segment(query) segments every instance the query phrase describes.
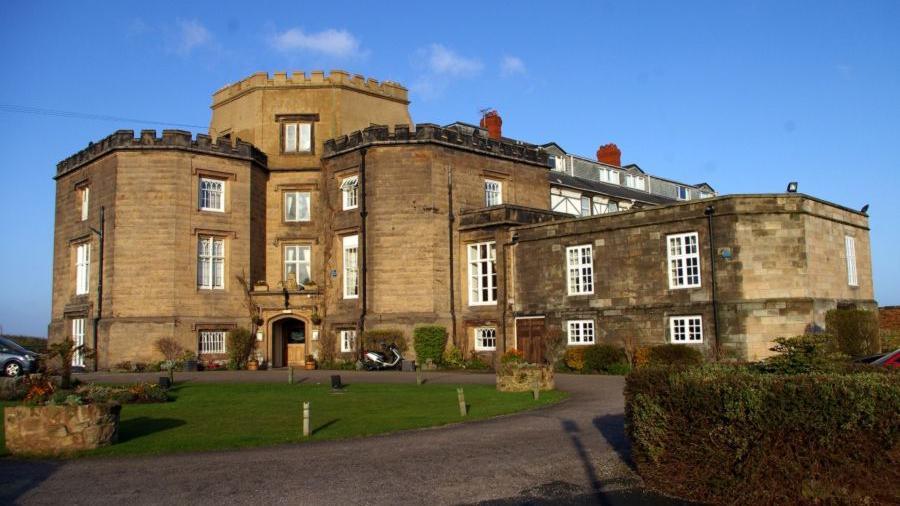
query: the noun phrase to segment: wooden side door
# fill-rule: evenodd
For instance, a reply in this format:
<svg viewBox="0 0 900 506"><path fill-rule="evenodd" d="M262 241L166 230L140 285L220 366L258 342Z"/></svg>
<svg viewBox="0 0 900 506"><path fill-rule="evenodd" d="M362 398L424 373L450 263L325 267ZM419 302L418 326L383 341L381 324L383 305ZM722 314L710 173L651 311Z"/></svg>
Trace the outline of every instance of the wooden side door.
<svg viewBox="0 0 900 506"><path fill-rule="evenodd" d="M516 331L517 349L524 354L525 360L531 363L540 364L544 362L545 328L545 321L544 317L516 318Z"/></svg>

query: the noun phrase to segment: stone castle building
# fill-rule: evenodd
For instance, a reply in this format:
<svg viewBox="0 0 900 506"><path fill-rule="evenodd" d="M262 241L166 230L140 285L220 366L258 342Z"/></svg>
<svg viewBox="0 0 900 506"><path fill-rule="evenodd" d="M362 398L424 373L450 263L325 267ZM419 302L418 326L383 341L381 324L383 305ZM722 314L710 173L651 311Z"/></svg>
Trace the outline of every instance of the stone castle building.
<svg viewBox="0 0 900 506"><path fill-rule="evenodd" d="M488 112L478 124L411 124L405 87L334 71L251 76L214 93L209 135L176 131L118 131L58 164L50 339L70 338L96 349L99 369L124 361L160 360L152 344L160 337L173 337L206 360L224 358L227 333L240 326L256 331L259 357L274 367L302 363L307 355L322 356L324 346L349 359L358 349L361 330L398 327L410 338L416 324L443 324L464 354L479 353L492 360L504 350L519 348L534 360L540 359L544 335L560 332L571 347L599 342L683 343L702 348L709 357L762 358L775 337L800 334L810 325L824 325L824 312L842 303L874 308L867 215L798 193L718 196L709 184L684 184L649 174L635 164L623 165L616 145L601 145L595 160L570 154L556 143L534 144L503 137L501 116Z"/></svg>

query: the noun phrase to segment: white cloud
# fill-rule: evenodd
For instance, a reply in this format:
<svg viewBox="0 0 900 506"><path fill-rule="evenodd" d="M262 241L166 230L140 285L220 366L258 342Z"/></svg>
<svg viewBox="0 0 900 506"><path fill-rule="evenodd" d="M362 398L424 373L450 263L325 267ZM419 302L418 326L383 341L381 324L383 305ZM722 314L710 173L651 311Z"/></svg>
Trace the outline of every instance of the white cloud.
<svg viewBox="0 0 900 506"><path fill-rule="evenodd" d="M196 20L187 20L177 19L177 28L172 45L173 51L182 56L187 56L195 49L199 47L210 45L213 40L213 35L208 29Z"/></svg>
<svg viewBox="0 0 900 506"><path fill-rule="evenodd" d="M359 40L346 30L327 29L316 33L306 33L299 28L292 28L276 34L270 39L271 46L283 52L302 51L309 51L321 53L335 57L347 57L361 54Z"/></svg>
<svg viewBox="0 0 900 506"><path fill-rule="evenodd" d="M483 67L482 63L478 59L472 58L467 58L460 55L440 44L432 44L423 52L426 57L429 69L434 73L440 75L448 75L458 77L471 77L478 74Z"/></svg>
<svg viewBox="0 0 900 506"><path fill-rule="evenodd" d="M525 64L520 58L513 56L504 56L501 62L501 75L505 77L521 74L525 74L526 70Z"/></svg>

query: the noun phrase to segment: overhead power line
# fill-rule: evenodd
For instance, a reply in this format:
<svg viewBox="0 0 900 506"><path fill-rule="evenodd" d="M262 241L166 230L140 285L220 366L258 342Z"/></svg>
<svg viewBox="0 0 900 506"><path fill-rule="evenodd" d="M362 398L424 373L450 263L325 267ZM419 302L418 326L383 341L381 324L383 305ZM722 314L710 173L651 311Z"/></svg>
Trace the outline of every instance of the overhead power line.
<svg viewBox="0 0 900 506"><path fill-rule="evenodd" d="M123 122L149 124L180 127L205 129L207 126L149 120L85 113L59 110L7 104L0 104L0 112L6 112L39 115L106 121Z"/></svg>

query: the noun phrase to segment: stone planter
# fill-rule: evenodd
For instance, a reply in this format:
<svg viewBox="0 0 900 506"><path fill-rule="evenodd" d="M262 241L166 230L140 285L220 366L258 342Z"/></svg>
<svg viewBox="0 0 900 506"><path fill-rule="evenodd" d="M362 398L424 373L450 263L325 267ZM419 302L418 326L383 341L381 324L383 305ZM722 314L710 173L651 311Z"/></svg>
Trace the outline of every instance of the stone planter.
<svg viewBox="0 0 900 506"><path fill-rule="evenodd" d="M496 387L498 391L505 392L524 392L533 390L535 385L538 384L540 391L555 390L554 372L551 366L542 366L531 364L504 364L499 367L497 371Z"/></svg>
<svg viewBox="0 0 900 506"><path fill-rule="evenodd" d="M115 443L117 439L121 406L117 404L91 404L71 406L18 406L4 408L5 439L7 450L16 455L45 456L54 456L106 446Z"/></svg>

